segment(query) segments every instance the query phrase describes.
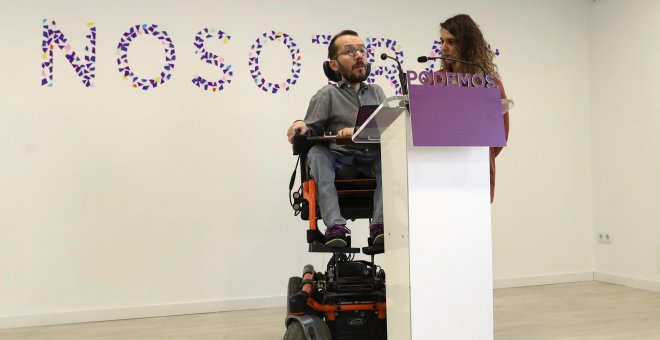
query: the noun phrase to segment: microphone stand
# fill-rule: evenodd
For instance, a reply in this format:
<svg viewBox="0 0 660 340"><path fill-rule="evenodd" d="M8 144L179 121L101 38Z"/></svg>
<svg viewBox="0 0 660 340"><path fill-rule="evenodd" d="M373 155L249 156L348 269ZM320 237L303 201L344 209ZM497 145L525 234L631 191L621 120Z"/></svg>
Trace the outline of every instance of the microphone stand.
<svg viewBox="0 0 660 340"><path fill-rule="evenodd" d="M397 65L399 81L400 81L402 88L402 92L404 96L408 96L408 88L406 76L402 69L401 65L398 59L390 56L383 52L380 56L382 60L391 59L395 61Z"/></svg>
<svg viewBox="0 0 660 340"><path fill-rule="evenodd" d="M408 91L408 86L406 76L403 71L400 63L398 59L390 56L385 53L381 53L381 60L391 59L395 61L397 65L398 73L398 77L402 87L402 92L404 99L402 102L408 112L410 112L409 104Z"/></svg>
<svg viewBox="0 0 660 340"><path fill-rule="evenodd" d="M430 60L435 60L439 59L441 60L445 60L462 63L475 66L480 68L485 76L486 72L485 68L482 65L472 62L457 59L441 56L437 56L429 57L425 56L421 56L417 59L419 63L424 63Z"/></svg>

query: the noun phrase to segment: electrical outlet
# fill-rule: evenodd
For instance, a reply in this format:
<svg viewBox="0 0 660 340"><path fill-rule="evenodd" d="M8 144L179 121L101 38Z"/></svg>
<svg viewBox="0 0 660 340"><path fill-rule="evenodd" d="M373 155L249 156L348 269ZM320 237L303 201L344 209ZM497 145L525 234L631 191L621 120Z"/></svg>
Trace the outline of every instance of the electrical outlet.
<svg viewBox="0 0 660 340"><path fill-rule="evenodd" d="M600 243L605 244L612 244L612 237L610 233L604 232L600 232L596 234L597 241Z"/></svg>

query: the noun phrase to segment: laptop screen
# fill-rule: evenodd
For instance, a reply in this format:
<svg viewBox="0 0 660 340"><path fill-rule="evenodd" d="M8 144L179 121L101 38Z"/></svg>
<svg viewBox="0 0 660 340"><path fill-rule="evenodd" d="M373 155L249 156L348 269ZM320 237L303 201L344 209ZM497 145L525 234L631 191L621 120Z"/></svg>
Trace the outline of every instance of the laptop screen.
<svg viewBox="0 0 660 340"><path fill-rule="evenodd" d="M355 124L355 130L353 131L357 131L371 115L379 106L380 105L364 105L359 108Z"/></svg>

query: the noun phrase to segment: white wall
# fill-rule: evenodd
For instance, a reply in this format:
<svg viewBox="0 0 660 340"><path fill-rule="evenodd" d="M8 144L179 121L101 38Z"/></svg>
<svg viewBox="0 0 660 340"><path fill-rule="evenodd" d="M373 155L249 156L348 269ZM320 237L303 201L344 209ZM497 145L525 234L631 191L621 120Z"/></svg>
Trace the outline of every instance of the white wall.
<svg viewBox="0 0 660 340"><path fill-rule="evenodd" d="M588 17L592 1L504 1L487 5L482 2L419 1L406 5L396 2L332 2L340 9L336 15L319 14L321 9L315 2L195 2L63 1L0 2L0 32L5 50L1 55L0 165L0 327L284 305L285 281L309 262L321 268L327 257L306 254L305 223L292 216L285 195L294 160L284 136L287 125L304 114L309 98L325 81L320 68L327 48L310 43L312 34L332 34L349 27L366 36L395 38L405 52L404 67L421 70L414 58L429 53L441 20L461 12L470 13L480 24L488 40L503 53L497 59L508 94L517 102L512 114L510 144L498 160L498 184L493 214L495 279L501 286L579 278L593 271L589 119ZM176 46L177 60L171 81L147 92L134 89L117 71L115 51L120 37L130 26L154 22L167 31ZM273 95L259 90L250 76L246 57L252 44L261 33L272 30L290 33L299 45L303 64L299 83L286 92ZM81 53L88 20L96 23L98 38L95 88L85 88L59 50L55 54L54 87L40 87L41 19L53 19ZM227 44L209 42L209 48L222 52L235 71L232 84L220 93L203 92L190 82L196 74L217 78L218 71L198 60L191 40L202 27L215 27L233 36ZM143 73L158 72L161 55L153 40L136 40L129 54L133 68ZM291 63L283 46L273 43L265 46L261 68L270 79L284 79ZM364 222L352 225L357 242L367 239ZM389 96L394 90L379 78Z"/></svg>
<svg viewBox="0 0 660 340"><path fill-rule="evenodd" d="M496 36L506 37L500 67L507 93L517 104L511 112L511 131L508 146L497 159L497 181L493 211L494 264L495 287L500 287L588 279L593 269L593 252L590 229L592 224L590 171L588 40L589 25L587 19L592 5L591 1L547 2L530 1L516 4L500 16L500 24L495 25Z"/></svg>
<svg viewBox="0 0 660 340"><path fill-rule="evenodd" d="M596 278L643 288L660 290L660 214L658 194L660 190L660 150L657 145L660 122L660 112L658 104L658 90L660 86L660 50L658 21L660 17L660 3L653 1L614 1L598 0L593 7L593 22L591 35L592 119L594 222L595 232L609 233L612 238L611 244L598 244L596 248Z"/></svg>

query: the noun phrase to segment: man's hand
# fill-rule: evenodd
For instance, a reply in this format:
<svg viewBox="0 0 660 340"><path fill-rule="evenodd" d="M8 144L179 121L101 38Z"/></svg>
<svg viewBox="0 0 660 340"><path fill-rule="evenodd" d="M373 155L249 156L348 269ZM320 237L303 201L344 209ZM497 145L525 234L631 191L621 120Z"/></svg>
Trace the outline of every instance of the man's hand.
<svg viewBox="0 0 660 340"><path fill-rule="evenodd" d="M337 133L337 138L351 138L354 132L354 128L344 128Z"/></svg>
<svg viewBox="0 0 660 340"><path fill-rule="evenodd" d="M298 134L305 134L308 130L307 126L305 122L301 120L298 120L293 123L289 128L287 132L288 141L293 144L293 137Z"/></svg>

